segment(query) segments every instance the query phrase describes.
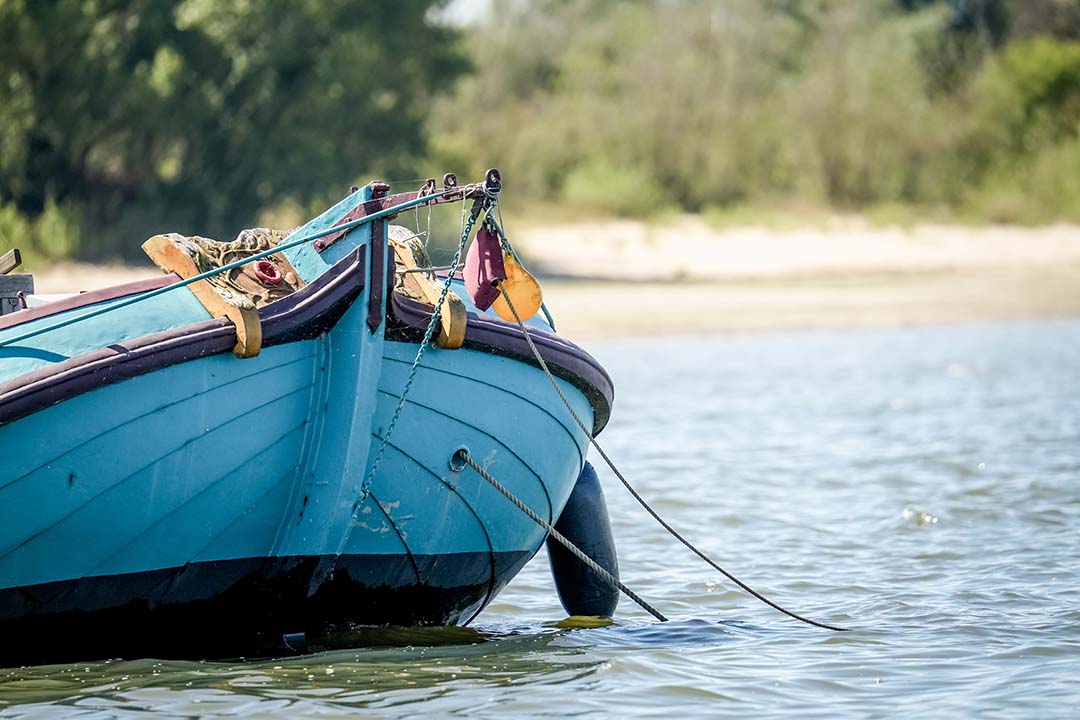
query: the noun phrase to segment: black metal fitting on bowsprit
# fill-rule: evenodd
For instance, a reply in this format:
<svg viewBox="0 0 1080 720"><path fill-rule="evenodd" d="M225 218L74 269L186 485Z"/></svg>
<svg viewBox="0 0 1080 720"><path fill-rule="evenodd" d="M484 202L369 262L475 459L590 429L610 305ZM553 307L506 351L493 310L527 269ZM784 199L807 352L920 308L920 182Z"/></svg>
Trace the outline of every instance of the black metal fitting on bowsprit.
<svg viewBox="0 0 1080 720"><path fill-rule="evenodd" d="M491 168L485 174L485 179L483 184L482 193L475 198L470 214L474 221L479 215L482 210L488 210L496 204L502 187L501 182L501 174L497 168Z"/></svg>
<svg viewBox="0 0 1080 720"><path fill-rule="evenodd" d="M497 197L501 190L501 174L497 168L490 168L485 175L485 184L484 189L487 194Z"/></svg>
<svg viewBox="0 0 1080 720"><path fill-rule="evenodd" d="M443 186L444 190L448 191L456 188L458 183L456 174L449 172L443 175Z"/></svg>

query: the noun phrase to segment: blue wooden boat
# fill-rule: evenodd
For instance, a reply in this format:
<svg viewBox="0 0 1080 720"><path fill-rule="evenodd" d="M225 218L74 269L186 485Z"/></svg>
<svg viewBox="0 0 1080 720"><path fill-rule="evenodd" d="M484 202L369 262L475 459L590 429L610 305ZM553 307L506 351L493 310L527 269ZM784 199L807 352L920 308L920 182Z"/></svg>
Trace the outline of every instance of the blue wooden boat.
<svg viewBox="0 0 1080 720"><path fill-rule="evenodd" d="M457 188L450 177L443 188L391 195L381 182L360 189L272 246L261 280L287 280L287 291L267 294L239 315L216 313L205 284L181 273L69 297L0 318L0 660L23 662L106 655L205 656L272 652L285 633L316 635L350 624L468 624L543 545L546 534L475 474L451 467L450 458L463 447L551 524L558 519L584 465L587 440L541 371L518 326L472 306L459 278L451 281L467 319L458 349L431 348L424 353L392 437L387 437L434 306L401 290L403 273L387 240L387 223L394 213L415 205L480 198L486 183ZM609 377L594 359L538 318L529 321L530 333L577 414L599 431L607 422L614 393Z"/></svg>

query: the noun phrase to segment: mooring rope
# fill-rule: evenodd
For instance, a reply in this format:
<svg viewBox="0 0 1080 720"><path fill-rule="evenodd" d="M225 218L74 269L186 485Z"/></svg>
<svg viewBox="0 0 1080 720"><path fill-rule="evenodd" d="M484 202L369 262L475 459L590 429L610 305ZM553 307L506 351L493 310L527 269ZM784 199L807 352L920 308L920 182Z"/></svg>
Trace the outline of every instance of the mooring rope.
<svg viewBox="0 0 1080 720"><path fill-rule="evenodd" d="M649 504L633 487L599 444L591 431L580 418L569 402L533 341L528 330L518 314L501 282L497 282L500 291L524 336L536 360L565 406L575 421L615 475L640 505L666 530L701 559L755 598L782 613L802 622L818 627L834 631L849 631L849 628L831 625L810 619L785 608L755 590L723 568L686 539L655 511ZM500 226L496 225L498 232L505 236Z"/></svg>
<svg viewBox="0 0 1080 720"><path fill-rule="evenodd" d="M575 544L560 533L549 523L542 518L476 462L465 449L458 449L452 458L470 467L519 509L540 526L553 538L606 582L620 591L661 622L668 622L667 618L613 575L578 548Z"/></svg>

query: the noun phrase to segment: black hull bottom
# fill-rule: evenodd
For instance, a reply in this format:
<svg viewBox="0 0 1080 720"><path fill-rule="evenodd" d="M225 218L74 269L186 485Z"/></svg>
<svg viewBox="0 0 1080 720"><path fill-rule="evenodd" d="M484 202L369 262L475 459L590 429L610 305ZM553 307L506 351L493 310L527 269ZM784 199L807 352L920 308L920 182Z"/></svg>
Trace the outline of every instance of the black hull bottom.
<svg viewBox="0 0 1080 720"><path fill-rule="evenodd" d="M288 654L283 635L304 632L309 644L346 625L458 625L468 623L520 569L532 555L524 552L462 553L423 556L341 555L331 576L329 556L315 556L217 561L147 572L88 578L0 590L0 667L117 657L210 658Z"/></svg>

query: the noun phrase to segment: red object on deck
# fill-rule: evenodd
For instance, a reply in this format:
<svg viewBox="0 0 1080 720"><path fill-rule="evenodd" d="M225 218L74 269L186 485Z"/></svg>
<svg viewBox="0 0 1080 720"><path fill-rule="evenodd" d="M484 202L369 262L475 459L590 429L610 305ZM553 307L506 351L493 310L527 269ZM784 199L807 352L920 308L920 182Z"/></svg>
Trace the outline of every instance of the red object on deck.
<svg viewBox="0 0 1080 720"><path fill-rule="evenodd" d="M277 285L281 283L283 279L283 275L280 269L273 263L267 260L260 260L255 263L254 270L255 276L261 281L269 285Z"/></svg>
<svg viewBox="0 0 1080 720"><path fill-rule="evenodd" d="M494 283L507 278L503 257L502 248L497 236L484 226L478 232L466 256L463 274L467 291L475 306L481 311L487 310L499 296L499 290Z"/></svg>

